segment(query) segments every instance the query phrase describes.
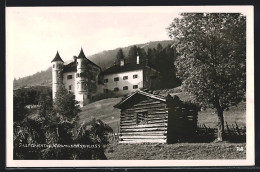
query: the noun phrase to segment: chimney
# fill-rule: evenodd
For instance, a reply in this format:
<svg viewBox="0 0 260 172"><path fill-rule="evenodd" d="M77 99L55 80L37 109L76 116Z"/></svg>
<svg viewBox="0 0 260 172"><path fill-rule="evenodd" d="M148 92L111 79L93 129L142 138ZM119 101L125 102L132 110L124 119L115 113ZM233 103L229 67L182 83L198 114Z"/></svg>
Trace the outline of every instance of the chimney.
<svg viewBox="0 0 260 172"><path fill-rule="evenodd" d="M75 61L76 63L77 56L73 56L74 63Z"/></svg>
<svg viewBox="0 0 260 172"><path fill-rule="evenodd" d="M121 59L120 62L120 66L124 66L124 59Z"/></svg>
<svg viewBox="0 0 260 172"><path fill-rule="evenodd" d="M136 63L139 64L139 54L137 52L137 58Z"/></svg>

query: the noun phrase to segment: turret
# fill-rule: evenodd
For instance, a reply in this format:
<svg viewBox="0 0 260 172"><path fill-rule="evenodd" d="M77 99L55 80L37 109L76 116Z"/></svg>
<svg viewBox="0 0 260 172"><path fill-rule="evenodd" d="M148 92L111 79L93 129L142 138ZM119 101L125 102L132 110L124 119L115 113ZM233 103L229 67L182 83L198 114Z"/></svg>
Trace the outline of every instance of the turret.
<svg viewBox="0 0 260 172"><path fill-rule="evenodd" d="M87 67L86 65L87 59L84 53L82 47L81 50L77 58L77 70L76 79L77 85L76 89L78 93L88 92L87 91L87 86L85 80L86 82L86 73Z"/></svg>
<svg viewBox="0 0 260 172"><path fill-rule="evenodd" d="M52 65L52 91L53 99L55 99L55 96L57 91L59 87L63 82L63 63L64 63L59 54L57 50L57 53L54 59L51 61Z"/></svg>

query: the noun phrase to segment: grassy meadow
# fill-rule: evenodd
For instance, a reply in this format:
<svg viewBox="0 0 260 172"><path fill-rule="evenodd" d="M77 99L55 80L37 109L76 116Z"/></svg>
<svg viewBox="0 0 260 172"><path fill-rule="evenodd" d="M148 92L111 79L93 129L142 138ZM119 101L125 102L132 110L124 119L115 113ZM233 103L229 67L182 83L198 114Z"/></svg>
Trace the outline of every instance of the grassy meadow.
<svg viewBox="0 0 260 172"><path fill-rule="evenodd" d="M165 144L150 144L146 143L142 144L119 144L114 146L110 145L106 151L106 155L109 160L195 160L195 159L199 160L222 159L246 159L246 143L227 143L223 142L221 143L187 143ZM240 151L237 150L239 147Z"/></svg>
<svg viewBox="0 0 260 172"><path fill-rule="evenodd" d="M114 131L114 132L118 132L119 125L120 119L120 109L114 108L113 106L122 100L120 99L122 98L107 98L109 99L105 99L95 102L94 102L85 106L81 109L82 111L79 116L80 116L80 123L84 121L87 121L93 118L100 119L104 121L106 123L111 126ZM232 107L227 111L224 112L224 119L228 124L229 125L234 124L235 122L237 123L239 127L244 127L246 124L246 104L245 102L241 102L237 107ZM204 111L200 111L198 117L198 124L204 124L208 127L212 128L216 128L217 126L217 115L213 112L216 112L212 109L208 109Z"/></svg>
<svg viewBox="0 0 260 172"><path fill-rule="evenodd" d="M114 140L107 148L105 154L109 160L191 160L195 159L199 160L220 159L246 159L246 143L231 143L227 142L213 143L187 143L165 144L148 143L136 144L119 144ZM110 98L102 100L87 105L82 108L82 112L80 114L80 122L87 121L93 118L100 119L106 123L111 126L115 133L118 132L120 119L120 110L113 107L116 103L120 102L121 98ZM246 124L246 103L242 102L236 107L231 107L229 111L224 112L224 117L229 126L236 122L240 128L244 127ZM213 109L207 109L207 110L199 112L198 119L198 124L204 124L208 127L213 128L217 128L217 115L215 114Z"/></svg>

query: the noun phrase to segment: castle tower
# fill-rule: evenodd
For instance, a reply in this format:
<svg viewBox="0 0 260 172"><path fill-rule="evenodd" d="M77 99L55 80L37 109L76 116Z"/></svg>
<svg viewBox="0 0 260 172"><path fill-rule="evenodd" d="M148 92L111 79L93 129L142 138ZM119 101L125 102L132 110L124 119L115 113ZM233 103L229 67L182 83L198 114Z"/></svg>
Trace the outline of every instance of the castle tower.
<svg viewBox="0 0 260 172"><path fill-rule="evenodd" d="M64 63L59 54L57 50L57 53L54 59L51 61L52 65L52 93L53 99L55 99L55 95L59 87L63 82L63 63Z"/></svg>
<svg viewBox="0 0 260 172"><path fill-rule="evenodd" d="M82 106L88 103L87 98L88 90L87 82L87 75L86 77L87 69L87 59L84 53L82 47L81 50L77 58L77 65L76 82L76 92L75 96L76 100L80 102L80 106Z"/></svg>

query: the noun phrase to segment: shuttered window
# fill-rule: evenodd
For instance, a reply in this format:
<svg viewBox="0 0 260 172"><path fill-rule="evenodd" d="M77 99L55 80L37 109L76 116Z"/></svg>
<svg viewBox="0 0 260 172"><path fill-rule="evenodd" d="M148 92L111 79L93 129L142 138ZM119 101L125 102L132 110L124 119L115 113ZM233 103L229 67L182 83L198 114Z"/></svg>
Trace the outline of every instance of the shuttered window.
<svg viewBox="0 0 260 172"><path fill-rule="evenodd" d="M137 125L141 125L149 123L148 122L148 111L143 111L145 112L138 112L137 115L137 120L136 121Z"/></svg>

